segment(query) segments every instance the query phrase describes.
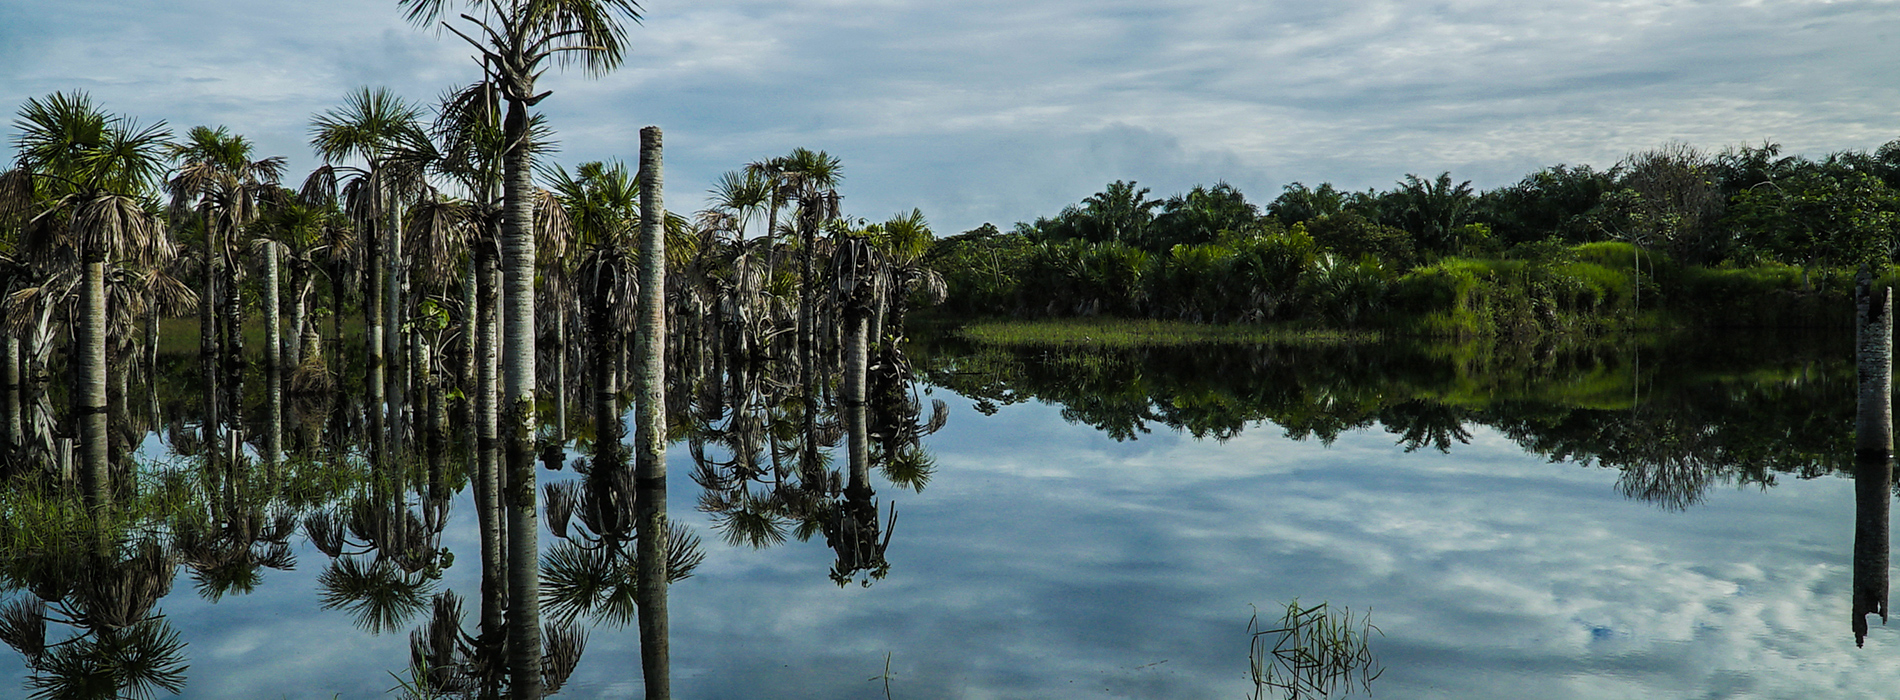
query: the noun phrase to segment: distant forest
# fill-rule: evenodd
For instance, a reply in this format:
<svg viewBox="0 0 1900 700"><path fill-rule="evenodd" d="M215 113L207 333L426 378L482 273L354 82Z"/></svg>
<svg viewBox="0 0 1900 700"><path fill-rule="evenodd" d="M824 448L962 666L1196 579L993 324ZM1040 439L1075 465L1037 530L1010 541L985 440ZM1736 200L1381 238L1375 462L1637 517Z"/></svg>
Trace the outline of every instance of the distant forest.
<svg viewBox="0 0 1900 700"><path fill-rule="evenodd" d="M1443 172L1434 178L1407 174L1388 190L1343 191L1330 184L1291 183L1262 207L1225 182L1158 199L1135 182L1119 181L1053 215L1003 231L990 224L940 241L929 258L949 283L948 312L959 315L1081 316L1102 314L1218 322L1296 321L1329 326L1380 325L1433 334L1465 335L1662 323L1741 325L1836 325L1852 314L1835 309L1856 267L1870 263L1885 273L1895 256L1895 224L1900 218L1900 139L1869 152L1846 151L1817 159L1784 155L1779 144L1732 147L1713 154L1678 142L1631 155L1607 169L1558 165L1533 172L1513 185L1481 192Z"/></svg>

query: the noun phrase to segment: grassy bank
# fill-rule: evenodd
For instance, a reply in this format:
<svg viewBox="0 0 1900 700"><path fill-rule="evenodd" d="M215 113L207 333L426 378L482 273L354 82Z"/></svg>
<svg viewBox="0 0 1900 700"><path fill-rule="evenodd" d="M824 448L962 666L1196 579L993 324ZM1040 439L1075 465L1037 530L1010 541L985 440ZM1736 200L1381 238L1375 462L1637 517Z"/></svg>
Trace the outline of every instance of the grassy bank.
<svg viewBox="0 0 1900 700"><path fill-rule="evenodd" d="M1318 345L1375 342L1382 337L1378 331L1312 329L1289 325L1235 324L1207 324L1168 320L1091 317L1029 320L1005 319L980 319L957 327L950 333L974 342L997 345L1023 345L1121 347L1183 345L1206 343L1258 343Z"/></svg>

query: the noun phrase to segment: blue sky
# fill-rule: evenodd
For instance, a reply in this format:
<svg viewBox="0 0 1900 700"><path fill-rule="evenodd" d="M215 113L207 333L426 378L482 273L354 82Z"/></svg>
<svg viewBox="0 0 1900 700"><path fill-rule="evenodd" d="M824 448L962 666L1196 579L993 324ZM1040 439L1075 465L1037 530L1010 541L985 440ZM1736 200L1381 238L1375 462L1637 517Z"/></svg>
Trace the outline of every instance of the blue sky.
<svg viewBox="0 0 1900 700"><path fill-rule="evenodd" d="M1133 179L1163 195L1224 179L1263 203L1292 181L1386 188L1405 174L1447 171L1484 189L1508 184L1535 168L1561 163L1607 166L1629 152L1678 140L1709 149L1772 140L1805 155L1871 149L1900 137L1900 3L1873 0L1819 1L1375 0L1222 2L1207 0L941 0L650 1L623 68L600 79L569 71L542 80L555 94L541 104L561 142L560 162L635 157L638 127L656 123L667 132L670 209L695 211L718 173L801 146L826 150L844 160L847 213L875 219L919 206L944 236L991 220L1002 226L1051 213L1117 179ZM46 3L0 0L0 105L11 111L27 99L60 90L86 90L112 111L177 126L225 124L303 172L317 165L305 142L309 120L359 86L387 86L418 102L473 79L476 69L460 39L406 24L393 0L329 0L313 3L195 0Z"/></svg>

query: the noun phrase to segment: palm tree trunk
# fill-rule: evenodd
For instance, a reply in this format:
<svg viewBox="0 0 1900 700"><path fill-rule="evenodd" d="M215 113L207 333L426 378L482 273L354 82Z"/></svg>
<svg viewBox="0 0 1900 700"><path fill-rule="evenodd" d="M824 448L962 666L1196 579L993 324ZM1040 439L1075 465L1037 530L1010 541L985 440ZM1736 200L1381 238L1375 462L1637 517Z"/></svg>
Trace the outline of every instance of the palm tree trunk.
<svg viewBox="0 0 1900 700"><path fill-rule="evenodd" d="M1888 458L1893 454L1892 375L1893 347L1892 289L1875 289L1870 270L1863 266L1857 281L1857 327L1859 395L1856 435L1856 455L1866 458Z"/></svg>
<svg viewBox="0 0 1900 700"><path fill-rule="evenodd" d="M262 282L264 295L265 319L265 360L270 373L281 373L284 368L284 361L280 289L279 255L276 245L268 243L264 247L264 278Z"/></svg>
<svg viewBox="0 0 1900 700"><path fill-rule="evenodd" d="M308 297L311 292L308 264L301 260L292 259L290 277L290 288L292 292L291 312L288 328L281 351L285 364L286 374L301 366L303 358L302 347L308 319Z"/></svg>
<svg viewBox="0 0 1900 700"><path fill-rule="evenodd" d="M661 129L651 126L642 129L639 172L641 207L639 271L640 291L637 325L635 472L637 499L636 603L640 630L643 675L647 700L670 699L670 658L667 598L668 578L665 449L666 442L664 345L667 332L664 287L665 263L662 142Z"/></svg>
<svg viewBox="0 0 1900 700"><path fill-rule="evenodd" d="M385 454L387 425L385 419L384 311L385 301L382 274L384 262L383 238L386 232L376 231L373 225L368 237L368 262L364 280L365 302L364 308L365 334L365 392L369 424L371 465L380 468L389 466ZM380 201L383 195L379 186L376 196Z"/></svg>
<svg viewBox="0 0 1900 700"><path fill-rule="evenodd" d="M816 212L806 211L810 203L802 203L798 220L799 231L802 244L799 295L799 312L796 330L800 369L801 385L809 387L812 383L812 364L815 360L813 313L814 280L813 259L815 242Z"/></svg>
<svg viewBox="0 0 1900 700"><path fill-rule="evenodd" d="M1890 574L1890 516L1892 499L1893 459L1863 454L1857 456L1855 477L1856 505L1856 523L1853 547L1852 614L1851 624L1857 645L1862 645L1868 632L1867 614L1879 614L1884 625L1888 618Z"/></svg>
<svg viewBox="0 0 1900 700"><path fill-rule="evenodd" d="M563 444L567 441L568 401L567 389L568 369L567 362L568 356L567 319L566 304L562 304L562 310L554 314L555 354L554 358L555 426L556 440Z"/></svg>
<svg viewBox="0 0 1900 700"><path fill-rule="evenodd" d="M865 312L858 308L846 308L845 313L846 348L844 353L842 406L846 421L850 472L846 492L848 498L868 500L870 490L868 476L868 433L865 404L868 363L868 325Z"/></svg>
<svg viewBox="0 0 1900 700"><path fill-rule="evenodd" d="M509 649L512 693L517 699L541 700L543 684L541 669L542 648L539 609L537 486L534 438L536 424L535 307L534 279L536 251L532 234L531 183L532 160L527 141L528 115L524 102L511 96L505 121L504 187L503 254L504 296L507 307L504 332L505 396L509 426L506 453L507 482L505 495L509 548Z"/></svg>
<svg viewBox="0 0 1900 700"><path fill-rule="evenodd" d="M589 332L591 336L590 356L593 367L593 407L596 438L596 464L609 468L624 468L625 464L620 443L624 436L618 399L619 382L615 360L620 346L619 328L611 321L611 283L596 281L589 296L588 311Z"/></svg>
<svg viewBox="0 0 1900 700"><path fill-rule="evenodd" d="M233 448L243 441L245 432L243 420L244 374L248 363L244 348L241 291L237 282L237 265L235 260L227 258L223 266L224 275L220 288L224 296L222 321L219 327L222 334L223 356L225 363L224 376L220 386L225 403L220 413L226 422L222 444ZM224 457L235 457L235 449L227 448ZM228 250L230 239L226 237L223 248Z"/></svg>
<svg viewBox="0 0 1900 700"><path fill-rule="evenodd" d="M107 433L106 301L104 287L105 274L103 256L90 255L84 265L83 277L85 304L78 362L80 394L77 409L82 445L81 479L86 503L90 508L99 509L112 501L108 465L109 447Z"/></svg>
<svg viewBox="0 0 1900 700"><path fill-rule="evenodd" d="M459 340L462 363L458 370L457 385L463 388L468 395L472 396L478 371L478 354L475 348L477 334L481 332L478 322L479 313L478 309L479 289L478 275L482 273L475 259L475 254L471 249L469 262L463 278L461 323L463 331ZM469 423L474 422L472 403L466 401L462 404Z"/></svg>
<svg viewBox="0 0 1900 700"><path fill-rule="evenodd" d="M482 595L481 620L483 639L495 644L506 635L503 616L506 606L506 582L502 533L498 441L498 299L499 270L488 242L479 242L473 261L478 286L474 333L476 368L472 394L477 436L477 473L474 483L477 513L481 536Z"/></svg>
<svg viewBox="0 0 1900 700"><path fill-rule="evenodd" d="M0 435L0 453L16 448L23 442L23 430L21 394L21 347L19 337L0 330L0 382L0 410L4 410L4 422L0 422L0 429L4 429L4 435Z"/></svg>
<svg viewBox="0 0 1900 700"><path fill-rule="evenodd" d="M201 351L200 362L203 375L205 395L204 414L200 437L207 450L208 462L214 467L217 451L213 448L221 442L219 430L221 424L219 406L220 392L219 381L223 367L220 356L216 308L217 300L222 298L218 291L222 273L222 257L218 252L217 226L212 220L207 209L201 207L200 216L205 226L204 271L203 288L198 307L199 312Z"/></svg>
<svg viewBox="0 0 1900 700"><path fill-rule="evenodd" d="M404 266L405 254L400 208L395 196L387 196L388 235L384 252L384 323L385 333L383 350L387 385L385 392L389 402L391 452L400 453L404 448L406 428L413 423L405 418L409 412L409 371L405 348L410 340L402 328L407 310L405 294Z"/></svg>
<svg viewBox="0 0 1900 700"><path fill-rule="evenodd" d="M219 328L223 336L222 342L227 375L235 378L240 376L247 363L244 348L241 290L237 282L237 260L227 258L223 265L223 278L220 289L223 294L223 319ZM234 410L228 420L238 421L237 414ZM227 237L224 247L228 249L231 242Z"/></svg>
<svg viewBox="0 0 1900 700"><path fill-rule="evenodd" d="M1888 616L1889 572L1889 523L1894 459L1892 407L1893 309L1891 288L1875 289L1871 271L1863 266L1856 283L1859 398L1856 431L1856 523L1853 562L1852 626L1858 647L1868 632L1867 614L1880 614L1884 624Z"/></svg>

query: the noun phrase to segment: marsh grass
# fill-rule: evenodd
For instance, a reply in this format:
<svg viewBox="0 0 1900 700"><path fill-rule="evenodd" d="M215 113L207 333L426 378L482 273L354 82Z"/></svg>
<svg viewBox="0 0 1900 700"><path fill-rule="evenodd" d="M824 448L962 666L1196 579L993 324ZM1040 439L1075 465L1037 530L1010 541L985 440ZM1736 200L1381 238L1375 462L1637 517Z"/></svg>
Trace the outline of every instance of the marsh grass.
<svg viewBox="0 0 1900 700"><path fill-rule="evenodd" d="M1378 342L1382 336L1377 331L1312 329L1289 325L1207 324L1168 320L1093 317L1026 321L1020 320L990 319L975 321L954 330L953 334L973 342L991 345L1122 347L1171 346L1217 343L1246 344L1339 345Z"/></svg>
<svg viewBox="0 0 1900 700"><path fill-rule="evenodd" d="M1249 622L1251 676L1256 687L1251 700L1323 698L1348 694L1357 686L1369 693L1371 685L1383 672L1369 646L1370 635L1382 632L1370 622L1370 613L1356 619L1350 609L1323 603L1303 608L1296 599L1287 603L1283 614L1276 627L1264 630L1257 610Z"/></svg>

